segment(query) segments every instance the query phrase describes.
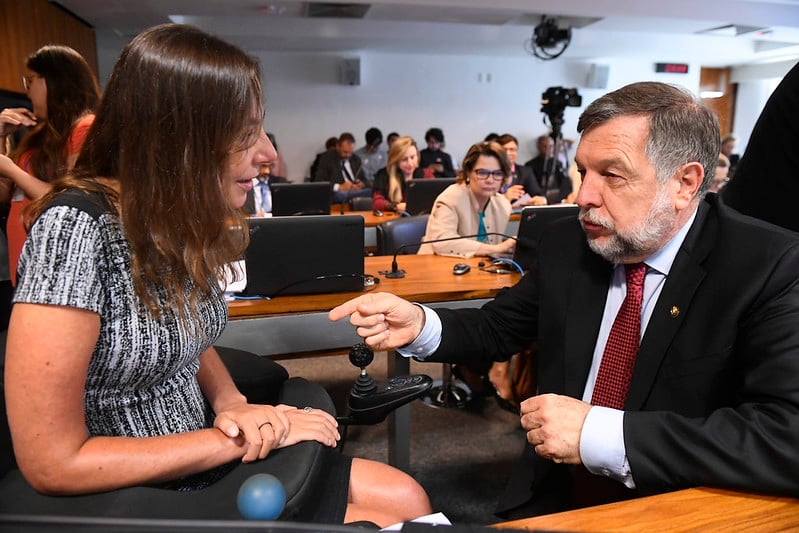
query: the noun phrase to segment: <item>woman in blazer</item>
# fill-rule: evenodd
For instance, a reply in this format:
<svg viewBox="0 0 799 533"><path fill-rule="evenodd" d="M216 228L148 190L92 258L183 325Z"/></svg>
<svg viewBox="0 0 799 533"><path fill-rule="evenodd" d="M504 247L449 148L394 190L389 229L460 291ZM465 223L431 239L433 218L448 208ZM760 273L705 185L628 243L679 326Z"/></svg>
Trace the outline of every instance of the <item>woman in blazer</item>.
<svg viewBox="0 0 799 533"><path fill-rule="evenodd" d="M430 216L423 241L428 241L419 248L419 254L433 254L468 258L473 256L508 257L513 254L515 239L491 234L504 232L511 212L510 202L499 191L500 186L510 174L510 165L503 147L494 142L482 142L471 147L464 159L457 182L446 189L437 197ZM465 238L440 242L428 242L460 236ZM474 235L480 236L467 238Z"/></svg>

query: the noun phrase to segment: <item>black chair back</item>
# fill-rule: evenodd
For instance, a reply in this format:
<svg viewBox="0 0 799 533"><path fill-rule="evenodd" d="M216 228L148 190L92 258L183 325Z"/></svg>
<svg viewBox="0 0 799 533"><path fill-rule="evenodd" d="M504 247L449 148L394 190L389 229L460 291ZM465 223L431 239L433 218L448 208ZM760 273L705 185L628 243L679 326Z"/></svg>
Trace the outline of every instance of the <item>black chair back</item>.
<svg viewBox="0 0 799 533"><path fill-rule="evenodd" d="M373 198L371 197L361 196L363 197L354 197L350 199L350 209L353 211L369 211L373 210Z"/></svg>
<svg viewBox="0 0 799 533"><path fill-rule="evenodd" d="M412 254L417 254L422 239L425 233L429 214L399 218L387 221L376 226L377 248L377 255Z"/></svg>

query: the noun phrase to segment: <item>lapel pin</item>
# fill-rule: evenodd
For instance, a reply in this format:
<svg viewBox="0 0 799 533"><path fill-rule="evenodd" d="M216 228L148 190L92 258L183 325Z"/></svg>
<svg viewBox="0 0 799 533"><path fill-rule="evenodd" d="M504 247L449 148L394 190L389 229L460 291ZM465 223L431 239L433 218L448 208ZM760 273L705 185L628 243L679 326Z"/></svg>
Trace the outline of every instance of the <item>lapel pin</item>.
<svg viewBox="0 0 799 533"><path fill-rule="evenodd" d="M673 318L675 318L679 316L680 310L678 306L672 306L670 310L670 316Z"/></svg>

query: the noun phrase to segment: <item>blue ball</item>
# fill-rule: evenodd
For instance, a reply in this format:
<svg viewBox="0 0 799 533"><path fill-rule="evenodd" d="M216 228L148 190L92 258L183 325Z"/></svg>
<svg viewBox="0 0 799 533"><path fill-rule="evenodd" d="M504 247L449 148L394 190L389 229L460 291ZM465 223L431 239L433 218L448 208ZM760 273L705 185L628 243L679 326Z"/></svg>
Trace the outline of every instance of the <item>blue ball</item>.
<svg viewBox="0 0 799 533"><path fill-rule="evenodd" d="M286 499L285 489L279 479L270 474L260 473L250 477L242 483L237 496L237 507L243 518L251 520L273 520L279 517L285 505Z"/></svg>

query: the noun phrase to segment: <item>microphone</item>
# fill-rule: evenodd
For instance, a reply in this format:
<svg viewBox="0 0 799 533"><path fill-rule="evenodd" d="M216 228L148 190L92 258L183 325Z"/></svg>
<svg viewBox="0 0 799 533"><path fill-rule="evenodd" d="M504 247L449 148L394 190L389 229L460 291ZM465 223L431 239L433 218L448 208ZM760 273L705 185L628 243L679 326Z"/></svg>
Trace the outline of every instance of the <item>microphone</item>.
<svg viewBox="0 0 799 533"><path fill-rule="evenodd" d="M443 242L464 239L472 239L484 236L495 235L516 240L516 237L502 233L494 232L489 232L489 233L469 235L437 239L412 243L404 244L398 247L393 257L391 271L379 271L379 273L387 278L392 279L405 278L405 270L398 269L397 257L400 251L409 247L418 246L422 244Z"/></svg>

